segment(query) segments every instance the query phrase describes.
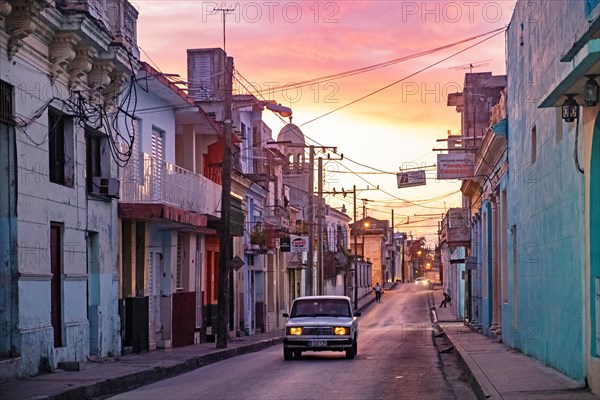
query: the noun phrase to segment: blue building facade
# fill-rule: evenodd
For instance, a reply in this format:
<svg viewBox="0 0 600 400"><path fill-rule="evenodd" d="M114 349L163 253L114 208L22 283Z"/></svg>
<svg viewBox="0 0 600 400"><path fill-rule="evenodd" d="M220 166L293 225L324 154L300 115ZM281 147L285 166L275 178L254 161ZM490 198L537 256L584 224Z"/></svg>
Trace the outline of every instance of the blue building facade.
<svg viewBox="0 0 600 400"><path fill-rule="evenodd" d="M595 351L587 337L596 334L586 327L595 326L594 320L587 322L595 302L593 279L586 271L586 256L585 207L586 202L585 147L589 144L585 137L586 115L596 114L597 110L583 110L583 117L570 122L564 120L560 110L567 93L574 93L578 102L582 104L584 75L591 73L592 59L586 56L589 36L597 23L598 1L546 2L518 1L507 33L509 165L507 230L510 249L508 253L502 314L504 328L502 336L504 342L580 381L596 381L598 375L590 370ZM527 11L532 4L539 11L534 18Z"/></svg>

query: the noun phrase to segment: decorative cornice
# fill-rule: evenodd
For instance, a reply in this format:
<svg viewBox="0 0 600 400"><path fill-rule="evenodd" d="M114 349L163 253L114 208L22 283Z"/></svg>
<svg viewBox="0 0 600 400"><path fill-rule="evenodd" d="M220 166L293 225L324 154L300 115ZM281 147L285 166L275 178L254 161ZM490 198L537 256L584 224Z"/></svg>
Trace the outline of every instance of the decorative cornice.
<svg viewBox="0 0 600 400"><path fill-rule="evenodd" d="M6 0L0 0L0 22L12 12L12 7L10 3Z"/></svg>
<svg viewBox="0 0 600 400"><path fill-rule="evenodd" d="M68 70L69 76L69 88L73 89L80 85L84 85L87 84L87 74L92 70L92 63L97 54L96 50L88 44L81 44L75 48L75 57L70 65Z"/></svg>
<svg viewBox="0 0 600 400"><path fill-rule="evenodd" d="M114 70L110 75L111 81L109 85L105 89L103 93L105 100L105 108L110 109L116 107L116 101L119 95L123 92L124 88L124 84L127 80L129 75L127 72L119 71Z"/></svg>
<svg viewBox="0 0 600 400"><path fill-rule="evenodd" d="M69 65L75 58L76 54L75 47L81 39L76 33L69 31L58 32L49 47L48 58L51 63L50 78L51 82L54 83L55 79L61 74L68 71Z"/></svg>
<svg viewBox="0 0 600 400"><path fill-rule="evenodd" d="M111 80L110 74L111 74L114 68L114 63L110 60L104 59L100 59L96 58L93 62L92 67L88 75L88 84L89 88L95 91L102 92L110 84Z"/></svg>
<svg viewBox="0 0 600 400"><path fill-rule="evenodd" d="M84 281L88 279L88 274L82 273L64 273L63 277L65 281Z"/></svg>
<svg viewBox="0 0 600 400"><path fill-rule="evenodd" d="M24 44L23 40L28 36L34 32L36 28L36 24L33 19L40 13L44 6L33 0L18 0L12 2L12 9L11 18L6 20L6 30L9 36L8 47L8 57L10 61Z"/></svg>
<svg viewBox="0 0 600 400"><path fill-rule="evenodd" d="M46 273L26 272L19 272L19 279L23 281L50 281L54 275Z"/></svg>

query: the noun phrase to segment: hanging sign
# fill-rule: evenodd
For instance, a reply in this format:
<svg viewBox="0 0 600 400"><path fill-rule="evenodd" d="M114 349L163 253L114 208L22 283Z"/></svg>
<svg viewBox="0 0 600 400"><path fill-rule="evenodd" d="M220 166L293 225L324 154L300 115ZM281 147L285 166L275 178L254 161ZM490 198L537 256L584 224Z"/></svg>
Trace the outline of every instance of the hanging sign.
<svg viewBox="0 0 600 400"><path fill-rule="evenodd" d="M425 170L418 170L416 171L401 172L397 174L397 180L398 188L402 188L409 187L426 185Z"/></svg>
<svg viewBox="0 0 600 400"><path fill-rule="evenodd" d="M450 154L437 154L437 180L450 179L468 179L473 177L475 166L475 154L471 153L454 153Z"/></svg>
<svg viewBox="0 0 600 400"><path fill-rule="evenodd" d="M307 252L308 250L308 236L301 236L291 235L290 238L290 248L291 252Z"/></svg>
<svg viewBox="0 0 600 400"><path fill-rule="evenodd" d="M290 237L283 237L279 238L279 248L281 252L290 252L291 248L291 242Z"/></svg>

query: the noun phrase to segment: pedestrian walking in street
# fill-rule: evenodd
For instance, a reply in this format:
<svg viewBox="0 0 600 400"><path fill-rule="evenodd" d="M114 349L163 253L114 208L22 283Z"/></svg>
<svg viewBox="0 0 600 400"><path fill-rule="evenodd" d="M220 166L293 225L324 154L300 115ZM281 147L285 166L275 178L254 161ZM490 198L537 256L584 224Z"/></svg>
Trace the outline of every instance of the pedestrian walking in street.
<svg viewBox="0 0 600 400"><path fill-rule="evenodd" d="M441 307L447 307L447 304L450 303L451 303L451 298L448 293L444 292L444 298L441 303L440 306Z"/></svg>
<svg viewBox="0 0 600 400"><path fill-rule="evenodd" d="M375 294L375 298L376 302L380 302L381 300L381 295L382 289L378 282L375 286L374 288Z"/></svg>

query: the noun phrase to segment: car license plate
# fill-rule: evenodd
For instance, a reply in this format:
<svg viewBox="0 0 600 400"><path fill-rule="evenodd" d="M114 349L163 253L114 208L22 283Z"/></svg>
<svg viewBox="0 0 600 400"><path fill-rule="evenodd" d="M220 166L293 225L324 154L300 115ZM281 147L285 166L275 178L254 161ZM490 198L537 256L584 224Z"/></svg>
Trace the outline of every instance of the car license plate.
<svg viewBox="0 0 600 400"><path fill-rule="evenodd" d="M310 341L310 346L313 347L326 347L327 345L327 341L325 340L313 340L315 341Z"/></svg>

